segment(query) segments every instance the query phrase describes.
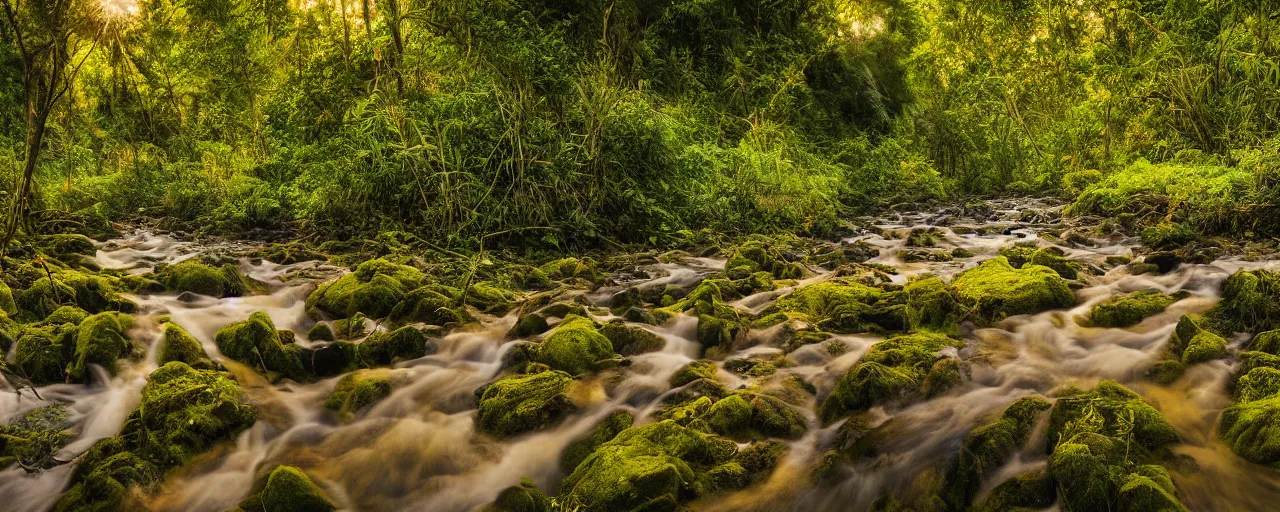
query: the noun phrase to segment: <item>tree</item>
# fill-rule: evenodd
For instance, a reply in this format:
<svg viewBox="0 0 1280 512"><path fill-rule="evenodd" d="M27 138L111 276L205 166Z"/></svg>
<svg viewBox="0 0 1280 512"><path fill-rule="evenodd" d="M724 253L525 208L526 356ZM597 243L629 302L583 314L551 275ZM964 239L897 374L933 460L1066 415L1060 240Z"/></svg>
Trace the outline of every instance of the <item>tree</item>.
<svg viewBox="0 0 1280 512"><path fill-rule="evenodd" d="M6 28L4 35L7 43L15 46L22 65L26 126L24 144L23 172L8 209L0 251L4 252L27 216L33 180L50 115L67 94L80 68L96 46L102 24L94 16L101 8L87 0L3 0Z"/></svg>

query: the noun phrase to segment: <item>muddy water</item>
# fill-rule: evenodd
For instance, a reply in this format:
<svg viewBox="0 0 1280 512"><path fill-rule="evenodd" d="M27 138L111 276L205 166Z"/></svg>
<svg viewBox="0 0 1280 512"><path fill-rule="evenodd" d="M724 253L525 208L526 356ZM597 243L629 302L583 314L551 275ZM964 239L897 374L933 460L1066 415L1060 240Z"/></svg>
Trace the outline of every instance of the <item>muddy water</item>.
<svg viewBox="0 0 1280 512"><path fill-rule="evenodd" d="M1280 267L1280 262L1245 262L1227 259L1208 265L1185 265L1167 276L1130 275L1124 267L1084 277L1077 307L1008 319L996 328L969 330L960 356L973 362L972 379L942 396L904 408L874 410L877 421L893 422L897 433L876 449L880 455L844 468L839 483L819 489L809 484L809 471L833 438L838 425L822 428L809 408L810 432L796 441L771 477L748 489L690 504L695 510L862 510L886 491L907 495L922 487L958 449L966 433L1023 395L1046 394L1071 383L1087 389L1100 379L1115 379L1147 397L1168 418L1184 439L1172 468L1181 498L1192 510L1264 510L1280 502L1280 473L1242 461L1216 439L1217 416L1228 403L1224 385L1233 368L1227 360L1196 365L1171 386L1158 386L1141 380L1142 369L1159 356L1180 314L1206 311L1214 305L1221 281L1237 268ZM643 423L668 391L668 376L698 356L694 317L681 316L660 327L645 326L668 342L661 351L635 356L619 384L583 379L571 391L584 410L553 429L497 442L475 430L475 389L497 376L515 316L483 318L479 324L436 340L438 353L385 370L399 383L392 395L347 424L338 423L322 405L338 378L307 384L270 384L251 371L223 358L259 411L259 421L247 431L175 472L147 505L155 510L220 511L236 506L263 472L281 463L303 466L346 508L356 510L472 511L491 501L501 489L526 477L553 494L564 475L557 469L561 449L615 409L628 409ZM342 271L316 262L285 265L244 260L241 270L267 287L268 293L242 298L138 296L139 320L129 336L151 347L144 361L125 363L114 378L99 371L92 386L57 385L0 394L0 421L53 402L66 404L75 437L56 457L71 461L99 439L115 435L138 400L146 375L156 367L159 315L170 315L218 358L213 335L226 324L266 310L278 327L304 334L311 325L302 304L317 282ZM1073 260L1100 266L1107 256L1130 255L1138 241L1116 237L1069 245L1039 234L1069 229L1047 204L994 203L994 210L977 212L927 212L865 220L868 232L855 237L882 250L875 262L897 267L899 283L918 273L952 276L1016 241L1035 240L1042 246L1059 244ZM140 232L104 245L96 256L101 266L139 272L225 247L202 246ZM1113 294L1150 288L1192 294L1163 312L1125 330L1082 327L1076 318ZM14 467L0 473L0 501L8 511L46 511L69 480L73 463L35 474ZM815 344L789 354L798 365L778 371L800 375L824 395L878 338L868 335L841 336L849 350L837 357ZM965 248L976 256L949 262L903 262L907 249L900 235L914 227L933 225L942 231L940 249ZM638 287L691 283L724 265L715 259L689 259L681 263L641 267L651 278L625 284ZM1045 464L1044 450L1027 449L999 472L1007 477ZM734 305L758 312L787 289L745 298ZM761 343L734 355L777 353L767 329L750 336ZM586 297L601 304L622 286L590 292ZM723 369L718 377L732 388L748 381Z"/></svg>

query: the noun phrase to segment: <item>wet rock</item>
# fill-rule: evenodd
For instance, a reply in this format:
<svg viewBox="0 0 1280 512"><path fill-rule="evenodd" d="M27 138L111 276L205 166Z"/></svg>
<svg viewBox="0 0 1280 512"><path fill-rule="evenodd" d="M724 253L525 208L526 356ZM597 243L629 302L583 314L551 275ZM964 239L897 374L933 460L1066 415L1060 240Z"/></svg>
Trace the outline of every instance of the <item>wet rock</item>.
<svg viewBox="0 0 1280 512"><path fill-rule="evenodd" d="M1280 275L1269 270L1238 270L1227 278L1222 285L1222 298L1216 307L1208 315L1214 325L1224 332L1260 332L1280 328Z"/></svg>
<svg viewBox="0 0 1280 512"><path fill-rule="evenodd" d="M75 337L76 331L73 325L67 324L62 326L26 327L16 336L15 366L18 374L38 385L64 382L66 378L65 368L72 359L76 346Z"/></svg>
<svg viewBox="0 0 1280 512"><path fill-rule="evenodd" d="M1179 358L1183 364L1190 365L1226 356L1226 340L1219 336L1200 327L1197 321L1188 315L1183 315L1180 319L1167 347L1170 353Z"/></svg>
<svg viewBox="0 0 1280 512"><path fill-rule="evenodd" d="M1153 265L1158 269L1158 273L1163 274L1171 272L1177 268L1183 261L1182 257L1171 251L1159 251L1148 254L1144 258L1142 262Z"/></svg>
<svg viewBox="0 0 1280 512"><path fill-rule="evenodd" d="M673 388L683 386L699 379L707 379L714 380L719 369L714 362L705 360L696 360L686 364L677 370L669 379L669 383Z"/></svg>
<svg viewBox="0 0 1280 512"><path fill-rule="evenodd" d="M1014 315L1036 313L1050 309L1065 308L1075 304L1075 297L1065 281L1052 269L1038 265L1024 265L1022 269L1014 269L1003 256L984 261L977 267L961 273L952 283L958 299L972 309L974 317L979 323L990 324Z"/></svg>
<svg viewBox="0 0 1280 512"><path fill-rule="evenodd" d="M88 380L88 365L93 364L101 366L111 374L115 373L117 359L130 356L135 350L135 345L124 333L133 325L134 319L130 315L114 312L105 312L86 317L76 329L76 345L74 357L67 370L68 378L75 381L84 382Z"/></svg>
<svg viewBox="0 0 1280 512"><path fill-rule="evenodd" d="M823 400L819 412L824 421L831 422L854 412L894 401L908 401L919 398L923 393L922 387L929 373L938 361L945 357L938 354L946 347L962 347L964 343L943 335L925 332L890 338L874 345L860 361L843 375L829 395Z"/></svg>
<svg viewBox="0 0 1280 512"><path fill-rule="evenodd" d="M555 369L577 375L616 365L616 356L611 341L600 333L590 319L576 316L570 316L562 321L545 339L540 345L539 361Z"/></svg>
<svg viewBox="0 0 1280 512"><path fill-rule="evenodd" d="M550 329L546 317L539 313L529 313L519 317L516 323L508 332L506 337L510 339L524 338L541 334Z"/></svg>
<svg viewBox="0 0 1280 512"><path fill-rule="evenodd" d="M615 321L604 325L599 330L611 343L615 352L623 356L629 356L661 350L667 342L660 336L641 327L629 326L619 322Z"/></svg>
<svg viewBox="0 0 1280 512"><path fill-rule="evenodd" d="M619 433L632 426L635 417L628 411L617 411L608 416L594 427L585 435L576 439L569 444L562 453L560 459L560 469L567 474L572 473L576 467L601 445L615 438Z"/></svg>
<svg viewBox="0 0 1280 512"><path fill-rule="evenodd" d="M302 383L310 380L310 375L306 372L302 363L305 350L292 342L292 338L282 336L282 331L277 330L267 313L259 311L254 313L246 320L230 324L218 331L215 337L216 346L223 355L254 368L270 377L275 376L283 376Z"/></svg>
<svg viewBox="0 0 1280 512"><path fill-rule="evenodd" d="M1019 475L1002 483L994 488L984 501L973 509L979 512L1002 512L1010 510L1032 509L1037 510L1049 507L1053 504L1056 498L1056 482L1048 476L1046 471L1042 469Z"/></svg>
<svg viewBox="0 0 1280 512"><path fill-rule="evenodd" d="M531 480L525 479L519 485L508 487L500 492L494 503L482 510L486 512L550 512L553 506L550 498L536 487Z"/></svg>
<svg viewBox="0 0 1280 512"><path fill-rule="evenodd" d="M299 467L281 465L273 469L267 478L265 484L259 492L248 497L239 504L239 511L246 512L264 510L274 512L329 512L337 509L327 493L313 482Z"/></svg>
<svg viewBox="0 0 1280 512"><path fill-rule="evenodd" d="M184 363L195 369L210 370L215 369L215 365L209 357L200 343L184 329L175 323L169 321L165 326L162 344L159 355L160 364L177 361Z"/></svg>
<svg viewBox="0 0 1280 512"><path fill-rule="evenodd" d="M1179 437L1162 415L1138 394L1111 380L1103 380L1092 392L1078 392L1068 393L1058 398L1051 414L1048 435L1048 445L1050 449L1062 442L1061 438L1069 423L1093 413L1101 423L1095 430L1108 436L1123 436L1122 430L1128 430L1134 442L1148 450L1154 450L1178 441ZM1125 427L1131 422L1132 427Z"/></svg>
<svg viewBox="0 0 1280 512"><path fill-rule="evenodd" d="M1183 292L1170 296L1155 290L1142 290L1136 292L1116 295L1093 306L1089 313L1089 323L1094 326L1101 327L1128 327L1140 323L1143 319L1161 312L1174 303L1189 295Z"/></svg>
<svg viewBox="0 0 1280 512"><path fill-rule="evenodd" d="M1001 467L1020 449L1025 445L1040 414L1053 406L1048 400L1037 396L1020 398L1004 410L998 420L974 429L967 435L957 458L946 474L943 485L946 500L955 510L966 509L977 495L982 485L997 469Z"/></svg>
<svg viewBox="0 0 1280 512"><path fill-rule="evenodd" d="M358 345L361 359L369 364L388 365L403 361L421 358L436 350L435 344L429 340L422 330L412 326L407 326L388 332L378 332L371 335Z"/></svg>
<svg viewBox="0 0 1280 512"><path fill-rule="evenodd" d="M393 389L391 370L379 369L377 370L360 370L349 373L341 378L324 403L326 408L336 412L341 421L350 421L357 412L389 396Z"/></svg>
<svg viewBox="0 0 1280 512"><path fill-rule="evenodd" d="M382 259L375 259L361 263L354 271L335 280L320 285L306 300L307 308L316 307L340 317L350 317L360 312L374 319L388 316L405 299L408 292L420 288L425 279L421 272L413 267L398 264ZM422 313L426 307L418 304L424 297L413 297L412 308L399 317L417 320L411 313Z"/></svg>
<svg viewBox="0 0 1280 512"><path fill-rule="evenodd" d="M249 287L246 279L236 266L229 264L218 267L210 266L196 259L189 259L176 264L158 267L155 273L156 280L164 284L167 289L177 292L188 292L221 298L240 296L245 294Z"/></svg>
<svg viewBox="0 0 1280 512"><path fill-rule="evenodd" d="M565 393L573 379L569 374L561 371L545 371L536 374L507 377L489 384L481 393L478 403L478 425L481 430L499 438L507 437L544 428L557 423L577 408Z"/></svg>

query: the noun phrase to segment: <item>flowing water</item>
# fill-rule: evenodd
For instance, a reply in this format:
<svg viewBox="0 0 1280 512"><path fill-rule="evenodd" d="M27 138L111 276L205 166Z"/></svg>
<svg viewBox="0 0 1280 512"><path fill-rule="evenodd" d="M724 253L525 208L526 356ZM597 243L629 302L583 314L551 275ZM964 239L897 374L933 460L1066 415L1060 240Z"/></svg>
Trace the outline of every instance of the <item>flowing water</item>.
<svg viewBox="0 0 1280 512"><path fill-rule="evenodd" d="M98 369L91 386L60 384L0 394L0 422L49 403L65 403L74 437L56 456L69 462L100 439L117 434L156 363L161 315L168 315L233 372L260 414L253 427L170 475L147 505L154 510L221 511L235 507L264 472L281 463L302 466L348 510L476 510L525 476L553 494L564 475L558 468L560 450L611 412L627 408L645 423L661 402L670 374L699 355L695 317L681 316L660 327L644 326L667 340L663 350L633 357L620 383L587 378L571 390L582 411L554 428L501 441L476 432L474 391L496 376L511 342L503 337L517 317L484 317L480 323L437 339L438 352L388 369L397 385L393 394L348 423L340 423L322 406L338 377L307 384L269 383L252 371L220 356L212 340L219 327L265 310L280 329L294 329L303 344L310 323L302 303L316 284L343 271L314 261L286 266L243 258L240 269L267 287L268 293L229 299L167 295L135 296L140 319L128 335L150 347L145 360L124 364L114 377ZM1206 265L1185 265L1166 275L1131 275L1124 266L1083 278L1077 307L1011 318L994 328L968 330L960 356L972 362L972 379L934 399L903 408L872 410L878 421L895 422L896 434L875 448L878 455L844 468L836 485L817 489L810 484L809 471L835 435L838 424L822 428L809 406L810 432L795 442L770 478L744 490L690 504L694 510L863 510L886 491L907 496L957 452L966 434L1021 396L1049 393L1070 383L1087 389L1100 379L1115 379L1143 394L1183 436L1172 471L1182 499L1192 510L1265 510L1280 502L1280 473L1241 460L1216 438L1217 417L1229 401L1225 384L1233 369L1231 359L1195 365L1175 384L1160 387L1142 379L1142 370L1159 356L1180 315L1207 311L1215 304L1220 284L1235 269L1280 267L1280 261L1248 262L1228 258ZM917 273L952 276L1014 242L1035 240L1043 247L1058 241L1040 233L1068 229L1051 204L1008 202L975 213L956 210L864 219L868 232L848 239L864 241L882 250L874 262L896 267L898 283ZM101 266L142 274L158 264L236 247L199 245L143 232L103 244L95 257ZM1151 288L1191 294L1163 312L1125 330L1082 327L1077 317L1113 294ZM0 502L11 511L47 511L70 479L74 463L31 474L15 467L0 472ZM778 372L799 375L816 387L820 398L878 338L870 335L841 336L850 350L834 356L819 345L804 346L788 356L797 363ZM905 263L902 233L919 226L937 226L944 235L939 247L968 249L976 256L949 262ZM691 258L677 264L648 264L627 275L648 275L625 285L641 287L691 283L724 266L722 260ZM1138 240L1114 236L1061 247L1071 259L1099 267L1108 256L1130 255ZM1029 449L1017 455L989 485L1045 463L1043 449ZM756 344L733 355L781 353L766 329L749 336ZM735 306L756 312L787 291L783 289L742 299ZM587 298L603 306L620 285L589 292ZM732 389L746 381L723 369L718 377Z"/></svg>

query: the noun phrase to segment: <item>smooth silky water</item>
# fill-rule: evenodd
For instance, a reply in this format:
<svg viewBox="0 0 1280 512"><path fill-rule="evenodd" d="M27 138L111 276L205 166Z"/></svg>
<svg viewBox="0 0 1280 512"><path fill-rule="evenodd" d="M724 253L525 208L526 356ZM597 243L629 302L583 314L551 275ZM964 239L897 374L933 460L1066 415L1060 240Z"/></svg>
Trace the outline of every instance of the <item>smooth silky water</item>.
<svg viewBox="0 0 1280 512"><path fill-rule="evenodd" d="M636 413L637 424L648 423L669 389L667 379L684 364L697 358L696 318L686 315L649 329L667 340L663 350L631 357L621 381L609 385L592 376L575 383L570 392L583 409L551 429L499 441L476 431L474 391L499 374L504 353L514 341L504 339L517 316L490 317L436 340L437 353L383 370L398 383L393 393L348 423L339 423L322 405L339 376L309 384L271 383L244 366L219 356L213 339L218 328L265 310L278 328L295 330L300 344L311 322L303 304L315 285L344 271L315 261L286 265L243 259L240 270L266 286L266 294L224 299L188 295L131 296L140 306L135 327L127 334L150 348L144 360L123 365L114 378L96 368L92 385L58 384L0 394L0 422L53 402L66 405L74 437L55 457L70 462L36 474L14 466L0 473L0 503L11 512L47 511L69 481L76 458L97 441L117 434L156 364L162 329L156 318L168 314L234 374L260 415L252 427L174 472L145 504L155 510L218 512L236 507L263 469L286 463L302 467L345 508L359 510L473 511L491 502L500 490L527 478L553 494L565 475L558 469L561 450L619 407ZM1278 261L1250 262L1226 259L1207 265L1185 265L1166 275L1131 275L1123 265L1102 275L1084 275L1076 308L1010 318L995 328L969 330L959 355L972 363L972 379L938 397L896 410L873 409L875 422L895 422L895 434L876 448L878 455L843 469L838 483L820 489L810 484L810 472L840 425L820 426L812 404L804 412L811 429L795 442L769 478L747 489L689 504L695 511L863 510L885 492L908 496L957 453L966 434L1023 395L1045 394L1072 383L1086 389L1101 379L1115 379L1149 399L1183 437L1170 468L1184 503L1193 510L1266 510L1280 504L1280 472L1243 461L1216 438L1219 413L1230 403L1225 384L1233 369L1231 359L1194 365L1175 383L1163 387L1142 379L1143 369L1158 357L1181 314L1205 312L1215 304L1221 282L1238 268L1280 268ZM848 241L862 240L882 250L872 261L898 268L897 283L924 272L948 278L1020 240L1052 245L1039 231L1068 229L1049 205L1031 204L1044 218L1024 223L1028 204L996 203L997 209L978 218L929 212L867 220L875 228ZM102 245L95 258L101 266L143 274L161 262L174 263L227 245L205 246L143 231ZM1115 294L1150 288L1191 295L1136 326L1122 329L1084 328L1077 320L1093 305ZM820 398L880 338L870 335L838 335L849 350L833 356L819 345L804 346L788 355L797 364L778 371L798 375L816 387ZM662 263L639 268L652 277L586 293L588 299L601 305L623 287L692 283L723 266L723 261L691 257L680 264ZM941 249L965 248L976 256L951 262L903 263L904 239L886 235L935 224L942 232ZM1095 246L1061 247L1072 260L1097 266L1108 256L1129 255L1138 241L1115 237L1092 240ZM1014 457L985 488L1046 463L1043 449L1027 449ZM750 333L751 346L733 355L781 353L771 342L777 327ZM786 288L740 299L734 306L755 313L790 290ZM747 381L723 368L717 377L732 389ZM1043 423L1032 436L1043 438Z"/></svg>

